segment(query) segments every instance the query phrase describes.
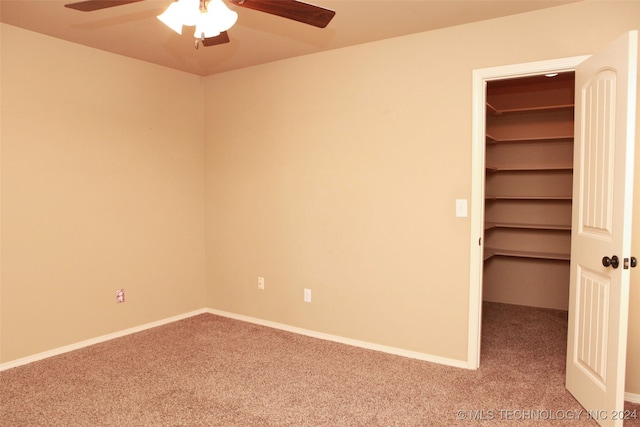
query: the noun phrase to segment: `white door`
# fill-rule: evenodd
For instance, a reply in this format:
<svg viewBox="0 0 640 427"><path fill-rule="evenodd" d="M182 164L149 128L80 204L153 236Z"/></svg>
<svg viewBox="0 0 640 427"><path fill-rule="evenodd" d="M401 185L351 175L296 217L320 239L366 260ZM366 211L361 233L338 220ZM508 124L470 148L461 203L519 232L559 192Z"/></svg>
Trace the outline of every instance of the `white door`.
<svg viewBox="0 0 640 427"><path fill-rule="evenodd" d="M600 53L591 57L576 68L576 90L573 212L566 384L567 389L602 426L623 426L619 414L623 410L628 314L631 232L637 65L637 32L633 31L617 40ZM615 260L614 256L618 257L618 266L606 258Z"/></svg>

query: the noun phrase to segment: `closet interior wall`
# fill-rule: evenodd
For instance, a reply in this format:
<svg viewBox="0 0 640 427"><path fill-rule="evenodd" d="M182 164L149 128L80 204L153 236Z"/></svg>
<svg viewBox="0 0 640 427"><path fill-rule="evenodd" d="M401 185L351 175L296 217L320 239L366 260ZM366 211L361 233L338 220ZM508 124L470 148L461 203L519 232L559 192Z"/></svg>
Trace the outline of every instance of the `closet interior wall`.
<svg viewBox="0 0 640 427"><path fill-rule="evenodd" d="M574 73L562 73L554 77L538 76L492 81L487 83L486 127L485 226L483 300L488 301L564 310L568 310L573 172L574 95Z"/></svg>

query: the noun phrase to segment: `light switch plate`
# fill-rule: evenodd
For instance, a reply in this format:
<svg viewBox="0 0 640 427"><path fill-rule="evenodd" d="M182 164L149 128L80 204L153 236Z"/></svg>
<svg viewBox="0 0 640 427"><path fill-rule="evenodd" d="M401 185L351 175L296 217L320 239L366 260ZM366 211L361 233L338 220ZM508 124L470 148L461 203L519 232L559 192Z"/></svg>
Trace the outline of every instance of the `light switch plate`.
<svg viewBox="0 0 640 427"><path fill-rule="evenodd" d="M456 202L456 217L467 217L468 215L468 209L467 200L465 199L457 199Z"/></svg>

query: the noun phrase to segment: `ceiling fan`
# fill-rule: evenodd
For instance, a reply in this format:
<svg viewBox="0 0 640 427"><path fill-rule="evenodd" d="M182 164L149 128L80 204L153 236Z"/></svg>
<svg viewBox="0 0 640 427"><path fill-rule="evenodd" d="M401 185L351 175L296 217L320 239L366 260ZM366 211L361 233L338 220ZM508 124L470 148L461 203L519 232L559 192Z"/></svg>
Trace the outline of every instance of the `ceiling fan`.
<svg viewBox="0 0 640 427"><path fill-rule="evenodd" d="M320 28L325 28L334 16L336 12L325 8L296 0L227 0L234 5L259 11L289 19ZM85 12L89 12L132 3L139 2L145 0L87 0L68 4L65 4L65 7ZM210 37L205 37L204 32L201 36L196 36L196 49L198 46L198 40L202 42L203 46L211 46L226 43L230 41L226 30L218 32L220 34ZM200 11L206 13L210 0L199 0Z"/></svg>

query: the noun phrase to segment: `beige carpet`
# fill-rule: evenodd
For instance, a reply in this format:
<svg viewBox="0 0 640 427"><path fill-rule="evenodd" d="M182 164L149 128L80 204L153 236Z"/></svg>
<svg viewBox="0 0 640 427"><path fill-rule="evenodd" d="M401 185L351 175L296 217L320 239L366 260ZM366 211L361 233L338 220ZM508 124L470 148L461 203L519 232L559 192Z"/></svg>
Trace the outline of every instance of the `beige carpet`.
<svg viewBox="0 0 640 427"><path fill-rule="evenodd" d="M198 316L9 370L0 373L0 426L18 426L397 426L544 425L595 426L563 386L566 339L566 312L486 303L484 313L481 369L474 371L433 364L320 340L207 314ZM627 410L640 412L640 405L627 404ZM629 420L624 426L640 425L640 420Z"/></svg>

